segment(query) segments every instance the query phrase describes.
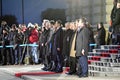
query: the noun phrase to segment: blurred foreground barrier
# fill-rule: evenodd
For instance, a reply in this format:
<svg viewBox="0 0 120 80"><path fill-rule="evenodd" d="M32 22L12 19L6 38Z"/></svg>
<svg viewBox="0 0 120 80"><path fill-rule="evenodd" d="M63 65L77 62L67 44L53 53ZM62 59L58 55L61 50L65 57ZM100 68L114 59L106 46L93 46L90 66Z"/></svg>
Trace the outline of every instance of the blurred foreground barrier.
<svg viewBox="0 0 120 80"><path fill-rule="evenodd" d="M34 44L20 44L22 45L18 45L22 47L27 46L34 46L38 47L38 45ZM12 48L16 45L7 45L4 47L8 48ZM0 48L3 48L3 46L0 46Z"/></svg>

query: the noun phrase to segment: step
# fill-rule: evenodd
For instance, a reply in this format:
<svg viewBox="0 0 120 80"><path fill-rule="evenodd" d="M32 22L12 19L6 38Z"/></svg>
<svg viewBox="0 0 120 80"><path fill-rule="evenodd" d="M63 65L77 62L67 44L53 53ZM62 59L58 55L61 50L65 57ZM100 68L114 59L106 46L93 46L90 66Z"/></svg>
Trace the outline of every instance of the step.
<svg viewBox="0 0 120 80"><path fill-rule="evenodd" d="M101 66L89 65L89 70L92 70L105 72L120 72L120 67L111 67Z"/></svg>
<svg viewBox="0 0 120 80"><path fill-rule="evenodd" d="M105 62L99 61L88 60L89 65L100 66L113 67L120 67L120 63Z"/></svg>
<svg viewBox="0 0 120 80"><path fill-rule="evenodd" d="M116 53L112 54L112 53L100 52L90 52L89 51L88 56L96 56L109 57L114 57L112 58L120 57L120 54Z"/></svg>
<svg viewBox="0 0 120 80"><path fill-rule="evenodd" d="M88 56L88 60L92 60L99 61L101 60L101 56Z"/></svg>
<svg viewBox="0 0 120 80"><path fill-rule="evenodd" d="M120 49L120 45L101 45L101 47L99 48L104 49Z"/></svg>
<svg viewBox="0 0 120 80"><path fill-rule="evenodd" d="M103 62L109 62L116 63L120 63L120 60L117 58L108 58L102 57L101 60Z"/></svg>
<svg viewBox="0 0 120 80"><path fill-rule="evenodd" d="M91 65L100 66L113 67L120 67L120 63L107 62L98 61L92 60L88 60L88 64Z"/></svg>
<svg viewBox="0 0 120 80"><path fill-rule="evenodd" d="M103 61L104 62L115 62L115 63L119 62L118 57L108 57L96 56L88 56L88 60Z"/></svg>
<svg viewBox="0 0 120 80"><path fill-rule="evenodd" d="M102 52L114 54L119 52L119 50L117 49L93 49L93 52Z"/></svg>
<svg viewBox="0 0 120 80"><path fill-rule="evenodd" d="M105 72L99 71L89 70L89 76L96 76L97 78L97 76L101 77L105 76L110 77L119 77L120 76L120 72Z"/></svg>

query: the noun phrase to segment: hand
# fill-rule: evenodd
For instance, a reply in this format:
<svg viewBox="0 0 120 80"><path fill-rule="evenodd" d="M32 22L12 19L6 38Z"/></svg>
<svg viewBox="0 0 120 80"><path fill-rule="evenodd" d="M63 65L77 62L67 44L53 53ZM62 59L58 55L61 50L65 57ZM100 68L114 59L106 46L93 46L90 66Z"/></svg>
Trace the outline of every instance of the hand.
<svg viewBox="0 0 120 80"><path fill-rule="evenodd" d="M47 42L46 41L45 46L47 46Z"/></svg>
<svg viewBox="0 0 120 80"><path fill-rule="evenodd" d="M58 51L60 51L60 48L57 48Z"/></svg>
<svg viewBox="0 0 120 80"><path fill-rule="evenodd" d="M82 55L84 55L85 54L85 50L83 48L82 50Z"/></svg>
<svg viewBox="0 0 120 80"><path fill-rule="evenodd" d="M43 46L45 44L42 43L41 45Z"/></svg>

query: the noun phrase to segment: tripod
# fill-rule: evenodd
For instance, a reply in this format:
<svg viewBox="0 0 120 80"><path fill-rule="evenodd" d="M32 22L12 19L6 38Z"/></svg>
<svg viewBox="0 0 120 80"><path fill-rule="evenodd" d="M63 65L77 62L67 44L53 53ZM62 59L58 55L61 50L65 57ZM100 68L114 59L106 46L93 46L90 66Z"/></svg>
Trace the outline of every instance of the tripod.
<svg viewBox="0 0 120 80"><path fill-rule="evenodd" d="M24 47L22 52L22 56L20 62L21 65L23 62L28 65L29 63L30 65L30 60L29 47L27 44L28 43L28 39L24 36L24 42L23 40ZM26 52L27 50L27 54L26 56Z"/></svg>

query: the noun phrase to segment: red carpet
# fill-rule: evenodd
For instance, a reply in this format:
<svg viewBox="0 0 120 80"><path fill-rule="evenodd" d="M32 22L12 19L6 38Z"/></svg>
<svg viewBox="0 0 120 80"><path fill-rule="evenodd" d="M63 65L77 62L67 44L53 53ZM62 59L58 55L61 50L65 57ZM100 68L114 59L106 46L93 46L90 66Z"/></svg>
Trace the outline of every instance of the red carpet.
<svg viewBox="0 0 120 80"><path fill-rule="evenodd" d="M37 75L35 76L40 75L46 75L57 74L61 74L59 73L51 72L45 71L47 72L44 71L42 72L23 72L15 73L16 78L17 77L21 77L23 75ZM64 71L61 73L65 73L69 71L69 68L67 66Z"/></svg>

